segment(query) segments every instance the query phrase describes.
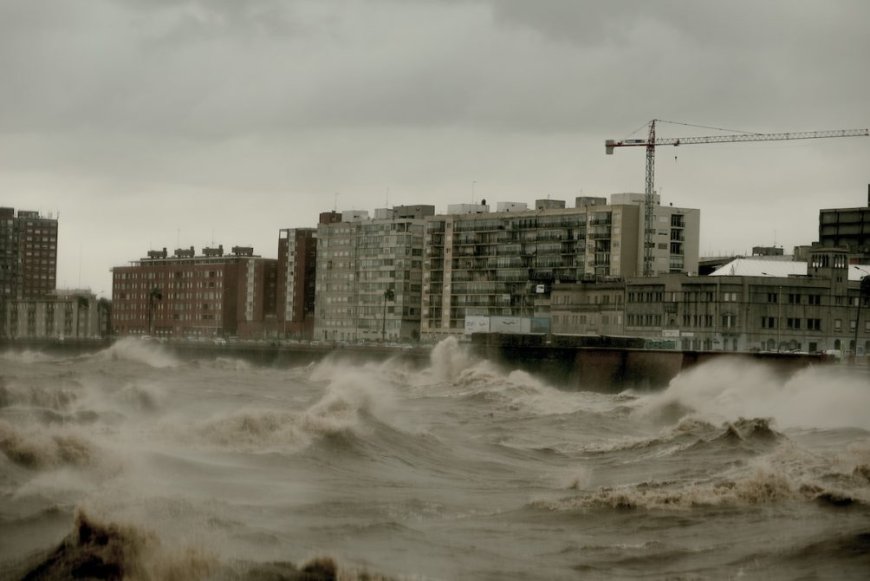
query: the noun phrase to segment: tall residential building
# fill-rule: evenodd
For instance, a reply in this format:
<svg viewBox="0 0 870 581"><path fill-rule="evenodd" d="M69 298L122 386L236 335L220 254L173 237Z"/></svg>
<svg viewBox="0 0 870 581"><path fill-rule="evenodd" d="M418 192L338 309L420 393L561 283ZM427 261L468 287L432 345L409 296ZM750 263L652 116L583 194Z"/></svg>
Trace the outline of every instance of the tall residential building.
<svg viewBox="0 0 870 581"><path fill-rule="evenodd" d="M317 242L315 228L298 228L296 229L283 229L279 231L277 274L278 285L277 290L277 311L279 334L283 337L302 339L311 339L313 335L315 306Z"/></svg>
<svg viewBox="0 0 870 581"><path fill-rule="evenodd" d="M13 208L0 208L0 299L28 299L46 295L56 289L58 219L40 216L38 212L19 210L16 214Z"/></svg>
<svg viewBox="0 0 870 581"><path fill-rule="evenodd" d="M472 317L477 325L483 317L503 324L505 318L526 319L532 325L549 316L550 294L553 284L590 280L604 280L637 275L643 271L642 194L616 194L609 206L604 198L579 197L575 208L565 208L551 201L537 201L535 210L528 211L519 204L500 205L505 211L490 213L486 204L449 206L453 213L431 217L426 220L425 255L423 280L422 335L431 339L464 332L467 320ZM697 274L700 218L700 210L656 206L653 262L657 273L678 272Z"/></svg>
<svg viewBox="0 0 870 581"><path fill-rule="evenodd" d="M7 303L16 300L41 298L56 288L57 255L57 238L58 222L56 218L40 216L38 212L18 210L17 216L14 208L0 207L0 337L9 328L7 318Z"/></svg>
<svg viewBox="0 0 870 581"><path fill-rule="evenodd" d="M335 222L332 214L322 214L317 233L317 270L315 339L331 341L407 341L419 338L424 224L422 216L434 214L434 206L394 207L391 212L376 211L376 215L388 217L371 220L362 212L344 212L340 222ZM404 217L394 217L399 213Z"/></svg>
<svg viewBox="0 0 870 581"><path fill-rule="evenodd" d="M204 248L198 257L193 248L176 250L173 256L169 256L166 250L149 252L147 257L113 269L113 297L112 320L114 331L119 334L150 334L166 337L201 337L236 336L244 338L261 338L274 335L277 330L276 301L278 261L255 256L251 247L233 247L231 254L224 254L223 246L215 248Z"/></svg>

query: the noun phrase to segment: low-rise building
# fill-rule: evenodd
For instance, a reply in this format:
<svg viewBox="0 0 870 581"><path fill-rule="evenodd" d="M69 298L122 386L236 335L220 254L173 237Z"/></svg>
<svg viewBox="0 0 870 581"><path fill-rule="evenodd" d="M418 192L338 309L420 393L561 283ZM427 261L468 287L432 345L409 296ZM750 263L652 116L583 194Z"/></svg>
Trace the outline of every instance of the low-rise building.
<svg viewBox="0 0 870 581"><path fill-rule="evenodd" d="M107 321L110 313L109 301L99 300L90 290L57 290L35 298L10 300L5 303L5 311L3 335L12 339L92 339L106 336L108 331Z"/></svg>
<svg viewBox="0 0 870 581"><path fill-rule="evenodd" d="M870 266L848 265L846 249L816 247L807 263L772 260L745 260L724 266L710 276L695 277L682 274L672 274L646 278L632 278L620 283L562 284L554 288L551 310L554 333L616 335L646 338L649 347L695 350L818 352L827 350L857 353L860 357L870 353L870 296L861 290L862 281L870 274ZM624 294L621 328L612 321L621 314L614 307L615 296L604 301L606 295L618 295L620 285ZM859 309L864 309L864 315L859 318Z"/></svg>

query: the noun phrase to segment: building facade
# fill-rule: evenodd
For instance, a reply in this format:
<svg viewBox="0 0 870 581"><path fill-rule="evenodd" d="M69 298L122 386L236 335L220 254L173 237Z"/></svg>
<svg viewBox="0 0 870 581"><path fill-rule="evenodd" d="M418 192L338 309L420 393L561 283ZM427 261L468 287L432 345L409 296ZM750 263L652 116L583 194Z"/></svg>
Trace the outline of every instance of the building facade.
<svg viewBox="0 0 870 581"><path fill-rule="evenodd" d="M851 262L865 264L870 263L870 185L868 185L868 205L864 207L825 209L820 210L819 219L819 244L831 248L844 248L848 250Z"/></svg>
<svg viewBox="0 0 870 581"><path fill-rule="evenodd" d="M10 300L6 302L3 335L12 339L92 339L107 336L110 307L108 301L98 300L94 294L87 290L55 291L36 298Z"/></svg>
<svg viewBox="0 0 870 581"><path fill-rule="evenodd" d="M233 247L231 254L224 254L223 246L203 249L201 255L195 256L193 249L179 249L170 257L166 250L149 252L148 256L125 266L113 268L113 292L112 326L115 333L122 335L154 335L160 337L204 337L237 336L243 338L263 338L276 335L277 329L277 260L255 256L251 247Z"/></svg>
<svg viewBox="0 0 870 581"><path fill-rule="evenodd" d="M618 285L560 285L554 290L552 302L553 334L616 335L647 338L647 347L701 351L757 351L816 352L832 350L866 356L870 351L870 296L861 294L861 277L851 276L845 250L818 247L812 254L805 275L779 276L745 276L722 274L699 277L676 274L630 279L622 283L622 308L613 305L620 301Z"/></svg>
<svg viewBox="0 0 870 581"><path fill-rule="evenodd" d="M277 290L277 309L278 323L281 337L308 340L313 337L315 306L317 245L315 228L298 228L296 229L283 229L279 231L277 274L278 285Z"/></svg>
<svg viewBox="0 0 870 581"><path fill-rule="evenodd" d="M419 339L424 221L416 217L420 211L412 211L404 218L368 219L367 215L358 212L343 213L342 222L334 222L331 214L318 226L314 339L318 340L355 342L410 341ZM379 212L375 215L395 216L396 212Z"/></svg>
<svg viewBox="0 0 870 581"><path fill-rule="evenodd" d="M0 211L0 329L7 328L5 317L7 312L5 304L11 300L34 299L46 296L56 289L58 219L50 217L40 216L38 212L18 210L17 215L13 208L2 207Z"/></svg>
<svg viewBox="0 0 870 581"><path fill-rule="evenodd" d="M17 299L43 297L56 289L56 271L58 220L50 217L40 216L38 212L19 210L16 214L13 208L0 208L0 292L4 297Z"/></svg>
<svg viewBox="0 0 870 581"><path fill-rule="evenodd" d="M614 195L619 204L607 204L605 198L579 197L574 209L549 201L537 200L535 210L529 211L518 205L504 206L505 212L488 213L488 206L463 205L449 207L455 212L428 218L426 224L423 294L422 335L431 340L464 332L466 317L509 317L533 320L549 318L550 293L555 284L614 279L639 274L643 269L642 196L631 194ZM700 218L699 210L657 206L655 215L657 228L653 257L656 272L697 272Z"/></svg>

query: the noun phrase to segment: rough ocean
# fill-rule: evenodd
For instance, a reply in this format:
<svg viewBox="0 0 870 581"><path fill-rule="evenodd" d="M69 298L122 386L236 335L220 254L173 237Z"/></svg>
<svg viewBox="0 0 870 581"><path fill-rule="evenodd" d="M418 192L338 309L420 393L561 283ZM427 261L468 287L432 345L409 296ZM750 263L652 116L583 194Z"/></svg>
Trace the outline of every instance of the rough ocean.
<svg viewBox="0 0 870 581"><path fill-rule="evenodd" d="M662 392L608 394L559 390L523 372L505 373L490 363L470 357L454 340L434 347L430 364L421 368L397 361L359 365L331 359L300 368L256 367L234 359L179 360L156 344L125 340L100 353L66 358L31 352L0 354L0 579L64 579L75 575L137 579L277 579L281 578L406 579L870 579L870 386L867 373L836 366L814 367L784 378L753 362L703 365L681 374Z"/></svg>

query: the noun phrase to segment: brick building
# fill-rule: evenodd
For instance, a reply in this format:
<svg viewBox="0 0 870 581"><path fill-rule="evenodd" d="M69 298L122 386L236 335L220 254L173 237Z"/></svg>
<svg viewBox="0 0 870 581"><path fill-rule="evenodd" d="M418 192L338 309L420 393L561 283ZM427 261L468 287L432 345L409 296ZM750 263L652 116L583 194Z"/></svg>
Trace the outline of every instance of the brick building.
<svg viewBox="0 0 870 581"><path fill-rule="evenodd" d="M56 289L56 271L58 219L40 216L38 212L19 210L16 216L13 208L0 208L0 293L6 298L33 298L46 295Z"/></svg>
<svg viewBox="0 0 870 581"><path fill-rule="evenodd" d="M204 248L198 257L193 248L176 250L170 257L166 250L148 252L148 256L125 266L113 268L113 294L112 326L115 333L122 335L154 335L160 337L206 337L237 336L241 338L262 338L277 333L277 260L255 256L251 247L233 247L231 253L225 254L222 246L215 248Z"/></svg>
<svg viewBox="0 0 870 581"><path fill-rule="evenodd" d="M20 210L16 213L13 208L4 207L0 209L0 334L7 328L7 303L14 300L42 298L56 289L58 221L56 218L40 216L38 212Z"/></svg>
<svg viewBox="0 0 870 581"><path fill-rule="evenodd" d="M313 335L315 306L316 263L317 253L316 229L312 228L280 229L279 235L277 270L277 319L279 335L286 338L303 339L311 339Z"/></svg>

